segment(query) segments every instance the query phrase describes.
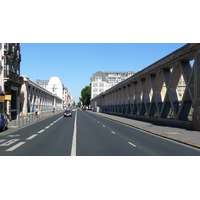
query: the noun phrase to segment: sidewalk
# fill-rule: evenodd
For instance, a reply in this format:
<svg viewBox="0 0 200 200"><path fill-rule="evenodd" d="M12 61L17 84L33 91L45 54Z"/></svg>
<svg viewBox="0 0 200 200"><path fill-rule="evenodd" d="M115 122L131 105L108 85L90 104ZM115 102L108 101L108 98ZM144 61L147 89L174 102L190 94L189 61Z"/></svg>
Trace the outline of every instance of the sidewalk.
<svg viewBox="0 0 200 200"><path fill-rule="evenodd" d="M8 129L5 131L0 132L0 136L7 135L18 130L19 128L36 123L40 121L56 114L62 114L63 112L63 110L59 110L54 113L51 111L41 111L41 113L38 117L34 115L36 114L34 113L30 113L26 115L28 116L24 117L20 117L19 119L10 121L8 124Z"/></svg>
<svg viewBox="0 0 200 200"><path fill-rule="evenodd" d="M93 112L93 113L103 117L106 118L125 124L141 130L147 131L148 132L157 135L173 140L192 146L198 148L200 148L200 131L187 130L183 128L172 127L165 125L153 124L155 123L141 121L133 119L117 116L103 113L95 112Z"/></svg>

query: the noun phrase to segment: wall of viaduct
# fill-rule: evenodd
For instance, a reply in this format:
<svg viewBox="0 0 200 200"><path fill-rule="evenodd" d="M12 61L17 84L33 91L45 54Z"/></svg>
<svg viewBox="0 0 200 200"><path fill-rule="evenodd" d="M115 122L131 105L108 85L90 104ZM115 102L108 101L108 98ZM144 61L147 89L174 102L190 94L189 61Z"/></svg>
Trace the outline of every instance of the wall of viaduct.
<svg viewBox="0 0 200 200"><path fill-rule="evenodd" d="M25 76L23 76L23 84L21 90L20 97L21 111L20 115L22 116L26 116L28 114L26 113L35 112L36 109L39 108L43 111L52 110L53 110L54 107L57 111L58 110L62 109L63 106L62 102L63 102L61 98L53 94L47 90L41 87L37 84L29 80L29 78Z"/></svg>
<svg viewBox="0 0 200 200"><path fill-rule="evenodd" d="M189 43L142 70L132 76L131 77L100 94L91 100L91 108L95 109L98 106L102 112L129 117L141 120L149 121L153 123L162 123L171 126L177 126L196 130L200 130L200 43ZM184 88L183 95L180 100L178 95L179 83L181 76L184 80Z"/></svg>

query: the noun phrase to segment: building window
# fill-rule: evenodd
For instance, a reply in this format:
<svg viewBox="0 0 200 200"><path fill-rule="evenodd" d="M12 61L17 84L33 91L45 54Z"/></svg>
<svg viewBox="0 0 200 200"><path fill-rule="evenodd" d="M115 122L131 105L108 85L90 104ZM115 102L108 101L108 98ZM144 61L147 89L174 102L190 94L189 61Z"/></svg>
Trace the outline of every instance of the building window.
<svg viewBox="0 0 200 200"><path fill-rule="evenodd" d="M102 81L102 78L100 77L95 77L95 81L98 82Z"/></svg>
<svg viewBox="0 0 200 200"><path fill-rule="evenodd" d="M98 87L98 83L93 83L93 87Z"/></svg>
<svg viewBox="0 0 200 200"><path fill-rule="evenodd" d="M109 81L110 82L116 82L116 78L111 78L110 76Z"/></svg>
<svg viewBox="0 0 200 200"><path fill-rule="evenodd" d="M104 83L99 83L99 87L104 87Z"/></svg>

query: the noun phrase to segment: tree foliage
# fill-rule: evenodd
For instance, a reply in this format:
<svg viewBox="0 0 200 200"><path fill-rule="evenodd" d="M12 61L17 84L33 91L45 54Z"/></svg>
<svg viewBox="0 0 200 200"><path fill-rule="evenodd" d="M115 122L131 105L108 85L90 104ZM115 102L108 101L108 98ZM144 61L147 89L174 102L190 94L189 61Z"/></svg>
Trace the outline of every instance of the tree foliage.
<svg viewBox="0 0 200 200"><path fill-rule="evenodd" d="M89 86L84 86L86 87L82 89L81 91L81 95L80 102L81 100L84 106L89 106L90 105L91 91L91 87Z"/></svg>

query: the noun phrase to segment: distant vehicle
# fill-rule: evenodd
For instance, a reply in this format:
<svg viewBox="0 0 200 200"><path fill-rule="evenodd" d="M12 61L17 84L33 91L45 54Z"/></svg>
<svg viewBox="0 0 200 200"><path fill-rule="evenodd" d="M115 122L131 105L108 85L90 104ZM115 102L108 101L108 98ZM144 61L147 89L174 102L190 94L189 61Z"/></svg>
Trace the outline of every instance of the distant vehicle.
<svg viewBox="0 0 200 200"><path fill-rule="evenodd" d="M72 110L73 112L77 110L75 109L74 107Z"/></svg>
<svg viewBox="0 0 200 200"><path fill-rule="evenodd" d="M71 110L65 110L63 114L63 117L72 117L72 113Z"/></svg>
<svg viewBox="0 0 200 200"><path fill-rule="evenodd" d="M8 127L8 119L6 115L1 113L0 116L0 130L3 131L7 129Z"/></svg>

